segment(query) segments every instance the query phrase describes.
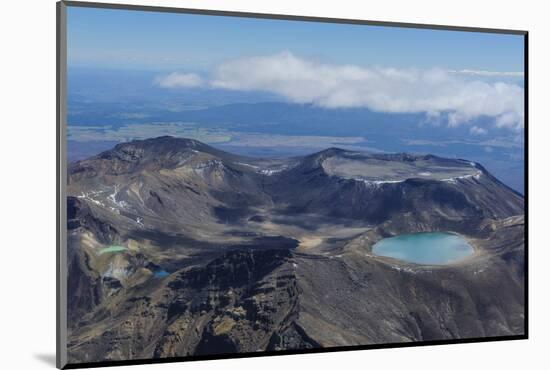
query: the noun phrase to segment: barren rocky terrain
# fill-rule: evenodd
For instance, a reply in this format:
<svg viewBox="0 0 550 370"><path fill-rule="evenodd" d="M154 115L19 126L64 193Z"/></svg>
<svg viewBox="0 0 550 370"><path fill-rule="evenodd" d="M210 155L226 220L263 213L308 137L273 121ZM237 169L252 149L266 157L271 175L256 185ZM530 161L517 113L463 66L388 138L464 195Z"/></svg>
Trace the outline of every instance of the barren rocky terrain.
<svg viewBox="0 0 550 370"><path fill-rule="evenodd" d="M163 137L120 144L94 157L72 163L68 168L69 360L73 363L227 353L267 351L524 334L524 198L497 180L479 164L464 160L407 154L369 154L332 148L304 157L277 159L256 159L229 154L194 140ZM372 254L372 246L384 237L427 231L451 232L464 237L476 252L465 260L442 266L420 265Z"/></svg>

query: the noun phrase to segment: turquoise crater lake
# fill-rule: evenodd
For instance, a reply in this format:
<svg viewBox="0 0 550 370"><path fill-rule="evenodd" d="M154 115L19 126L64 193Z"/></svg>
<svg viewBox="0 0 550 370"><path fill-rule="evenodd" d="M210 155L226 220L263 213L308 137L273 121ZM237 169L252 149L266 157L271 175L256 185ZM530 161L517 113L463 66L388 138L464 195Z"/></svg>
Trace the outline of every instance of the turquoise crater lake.
<svg viewBox="0 0 550 370"><path fill-rule="evenodd" d="M474 253L474 249L461 237L453 234L440 232L422 233L408 234L382 239L373 246L372 250L375 255L389 257L413 263L422 264L443 265L459 261Z"/></svg>

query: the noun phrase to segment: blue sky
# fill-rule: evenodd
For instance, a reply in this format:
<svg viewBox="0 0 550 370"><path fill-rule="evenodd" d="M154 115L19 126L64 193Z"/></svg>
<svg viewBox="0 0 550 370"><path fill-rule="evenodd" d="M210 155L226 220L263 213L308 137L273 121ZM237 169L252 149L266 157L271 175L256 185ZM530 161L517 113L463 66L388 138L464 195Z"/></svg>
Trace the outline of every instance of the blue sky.
<svg viewBox="0 0 550 370"><path fill-rule="evenodd" d="M357 25L350 25L181 14L120 10L68 7L68 62L70 67L87 67L113 69L172 70L205 71L226 60L251 56L274 54L285 50L301 57L321 60L328 63L368 66L431 68L436 67L455 70L466 69L492 71L523 71L523 36L450 31L440 31Z"/></svg>
<svg viewBox="0 0 550 370"><path fill-rule="evenodd" d="M524 116L523 97L523 36L515 35L294 21L109 9L68 7L68 64L70 69L80 67L117 70L151 70L157 74L150 83L162 89L175 90L190 89L208 91L214 90L268 93L294 103L306 103L329 108L367 108L373 111L391 113L425 113L430 117L441 117L450 126L468 124L479 117L490 117L495 128L506 127L519 132L523 127ZM472 127L472 134L487 134L487 128Z"/></svg>
<svg viewBox="0 0 550 370"><path fill-rule="evenodd" d="M68 7L68 58L72 123L87 122L99 127L114 125L114 117L127 115L126 126L145 124L167 120L184 120L186 108L209 107L233 103L260 103L276 101L310 105L345 113L342 109L366 108L362 122L355 126L338 119L333 120L341 129L339 134L356 138L359 132L376 126L366 111L404 117L423 117L403 121L408 127L385 133L388 137L367 142L382 150L435 152L446 156L455 155L480 161L517 189L522 190L524 114L524 61L523 36L515 35L262 19ZM229 130L257 133L262 122L272 122L268 108L263 115L244 127L242 115L223 130ZM316 117L305 123L298 113L295 123L273 122L275 132L290 135L320 119ZM228 121L224 114L212 118L210 125ZM121 137L127 131L109 128L111 134ZM153 136L161 136L163 128L157 125ZM425 146L411 148L410 139ZM474 143L477 155L466 143ZM311 129L311 135L320 134L317 128ZM395 142L396 147L388 147L389 142Z"/></svg>

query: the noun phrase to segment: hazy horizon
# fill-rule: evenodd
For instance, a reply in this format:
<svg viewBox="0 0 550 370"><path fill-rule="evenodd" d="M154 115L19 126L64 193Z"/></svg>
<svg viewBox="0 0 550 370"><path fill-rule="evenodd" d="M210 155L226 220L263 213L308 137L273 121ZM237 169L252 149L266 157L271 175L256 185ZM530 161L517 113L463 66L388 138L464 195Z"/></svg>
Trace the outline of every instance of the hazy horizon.
<svg viewBox="0 0 550 370"><path fill-rule="evenodd" d="M306 154L338 144L347 149L387 152L428 153L455 158L466 158L481 163L508 185L523 193L524 175L523 36L513 35L260 19L68 7L68 109L70 160L79 159L131 139L171 135L194 138L214 146L242 154L261 156L282 156Z"/></svg>

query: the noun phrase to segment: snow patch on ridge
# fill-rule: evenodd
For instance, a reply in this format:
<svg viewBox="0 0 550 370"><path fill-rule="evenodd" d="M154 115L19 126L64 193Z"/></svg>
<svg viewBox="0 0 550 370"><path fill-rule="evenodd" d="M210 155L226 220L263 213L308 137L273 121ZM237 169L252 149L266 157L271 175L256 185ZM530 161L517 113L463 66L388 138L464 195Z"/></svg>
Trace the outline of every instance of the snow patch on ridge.
<svg viewBox="0 0 550 370"><path fill-rule="evenodd" d="M482 172L480 171L478 171L474 174L470 174L454 177L443 179L439 180L439 181L455 183L458 181L456 180L468 179L473 178L477 180L479 180L482 174Z"/></svg>
<svg viewBox="0 0 550 370"><path fill-rule="evenodd" d="M258 172L264 175L269 176L270 176L276 173L282 172L285 169L263 169Z"/></svg>
<svg viewBox="0 0 550 370"><path fill-rule="evenodd" d="M363 183L367 186L372 187L377 187L384 184L393 184L400 183L404 182L409 179L413 179L414 177L409 178L400 180L370 180L359 178L353 178L352 180ZM476 173L470 174L441 179L432 179L433 181L437 181L455 183L459 180L470 179L472 178L477 180L481 179L482 171L477 170ZM420 176L428 176L432 174L428 172L423 172L418 174Z"/></svg>

